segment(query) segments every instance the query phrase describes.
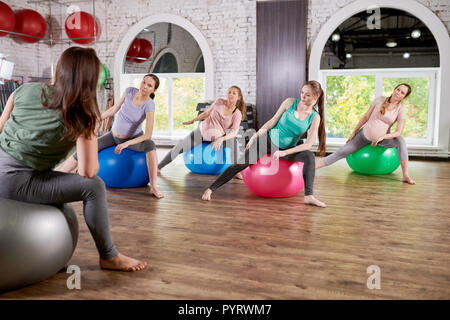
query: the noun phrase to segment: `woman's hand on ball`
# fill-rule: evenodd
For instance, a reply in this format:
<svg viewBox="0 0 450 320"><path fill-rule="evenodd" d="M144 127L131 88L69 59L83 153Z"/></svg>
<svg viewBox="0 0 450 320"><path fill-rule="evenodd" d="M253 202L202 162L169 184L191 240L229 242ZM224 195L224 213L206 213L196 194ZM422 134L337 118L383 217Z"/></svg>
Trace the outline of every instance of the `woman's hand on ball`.
<svg viewBox="0 0 450 320"><path fill-rule="evenodd" d="M279 150L277 151L273 154L273 158L276 160L278 160L278 159L283 157L287 155L287 153L288 152Z"/></svg>
<svg viewBox="0 0 450 320"><path fill-rule="evenodd" d="M223 138L219 138L215 140L213 144L213 147L212 148L216 151L221 148L223 142Z"/></svg>
<svg viewBox="0 0 450 320"><path fill-rule="evenodd" d="M381 137L377 139L372 141L371 145L374 147L375 146L380 142L383 140L384 140L384 136Z"/></svg>
<svg viewBox="0 0 450 320"><path fill-rule="evenodd" d="M128 143L126 142L123 143L116 146L115 151L116 154L120 154L122 150L128 147Z"/></svg>

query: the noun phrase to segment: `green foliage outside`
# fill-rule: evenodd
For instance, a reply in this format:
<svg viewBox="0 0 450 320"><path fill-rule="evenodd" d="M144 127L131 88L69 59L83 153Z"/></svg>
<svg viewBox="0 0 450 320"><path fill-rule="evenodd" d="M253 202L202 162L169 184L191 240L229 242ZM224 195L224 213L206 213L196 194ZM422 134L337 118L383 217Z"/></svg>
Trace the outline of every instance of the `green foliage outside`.
<svg viewBox="0 0 450 320"><path fill-rule="evenodd" d="M198 123L196 122L191 125L184 125L181 123L194 119L197 115L196 107L198 103L204 101L204 97L205 93L204 88L204 78L173 78L172 100L173 110L173 131L191 131L197 127ZM169 90L169 82L167 78L160 77L160 86L155 96L155 108L156 106L154 125L154 132L169 132L169 108L168 104ZM145 120L142 127L145 128Z"/></svg>
<svg viewBox="0 0 450 320"><path fill-rule="evenodd" d="M407 118L402 136L413 138L427 138L428 112L429 90L429 78L383 78L383 95L387 97L391 94L396 86L401 83L406 83L410 85L412 90L410 96L402 102L407 110ZM391 131L395 131L395 125Z"/></svg>
<svg viewBox="0 0 450 320"><path fill-rule="evenodd" d="M364 114L368 109L374 98L375 92L375 76L327 76L326 101L326 116L325 114L327 133L327 137L332 137L347 138Z"/></svg>
<svg viewBox="0 0 450 320"><path fill-rule="evenodd" d="M326 101L326 119L327 137L347 138L351 133L359 121L370 106L375 96L375 76L361 76L327 76ZM429 78L383 78L383 96L389 96L397 84L404 83L408 83L412 89L411 95L403 102L407 110L407 119L402 136L412 138L426 138L427 130L428 112L429 82ZM395 124L394 126L391 131L395 131Z"/></svg>
<svg viewBox="0 0 450 320"><path fill-rule="evenodd" d="M193 131L198 125L197 121L191 125L183 125L182 122L191 120L198 116L196 108L198 103L204 101L205 94L204 85L204 78L173 78L173 119L174 123L173 125L174 131Z"/></svg>
<svg viewBox="0 0 450 320"><path fill-rule="evenodd" d="M168 116L169 116L168 111L168 82L167 78L160 77L160 85L155 95L155 109L154 127L153 131L169 131Z"/></svg>

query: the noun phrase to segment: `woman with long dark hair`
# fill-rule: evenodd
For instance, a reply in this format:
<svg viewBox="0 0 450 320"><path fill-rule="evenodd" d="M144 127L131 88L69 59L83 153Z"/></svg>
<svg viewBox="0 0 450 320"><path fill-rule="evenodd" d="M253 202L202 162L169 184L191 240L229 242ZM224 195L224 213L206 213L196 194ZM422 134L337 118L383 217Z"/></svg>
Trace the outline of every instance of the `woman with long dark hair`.
<svg viewBox="0 0 450 320"><path fill-rule="evenodd" d="M50 83L31 83L22 85L10 96L0 119L0 197L27 202L55 205L82 200L84 216L100 256L100 268L124 271L137 271L146 268L146 263L130 258L119 253L111 238L105 186L102 180L95 176L99 169L97 135L100 114L97 103L97 83L101 64L94 50L90 48L70 47L62 53L56 66L54 77ZM61 172L51 170L65 157L75 145L78 153L78 174Z"/></svg>
<svg viewBox="0 0 450 320"><path fill-rule="evenodd" d="M305 185L305 194L304 203L326 208L324 203L316 199L313 195L313 187L315 172L315 158L313 153L309 150L314 142L317 135L319 136L319 150L322 155L325 151L326 138L324 116L324 99L322 87L317 81L306 81L301 88L301 99L289 98L282 103L274 116L259 129L250 139L246 147L246 152L237 162L226 169L203 194L202 200L211 200L211 193L230 180L236 174L268 153L276 160L280 158L290 161L304 162L303 173ZM307 138L305 143L298 144L302 138L307 132Z"/></svg>
<svg viewBox="0 0 450 320"><path fill-rule="evenodd" d="M378 145L384 147L397 149L403 175L402 181L412 185L417 183L409 177L408 168L408 153L406 143L403 137L401 137L406 121L406 109L401 102L411 94L411 87L405 83L401 83L395 87L392 94L388 97L381 96L376 98L362 118L358 123L348 139L346 144L337 151L330 155L318 161L316 165L316 169L330 165L369 144L373 146ZM390 133L390 129L395 122L397 122L396 132Z"/></svg>

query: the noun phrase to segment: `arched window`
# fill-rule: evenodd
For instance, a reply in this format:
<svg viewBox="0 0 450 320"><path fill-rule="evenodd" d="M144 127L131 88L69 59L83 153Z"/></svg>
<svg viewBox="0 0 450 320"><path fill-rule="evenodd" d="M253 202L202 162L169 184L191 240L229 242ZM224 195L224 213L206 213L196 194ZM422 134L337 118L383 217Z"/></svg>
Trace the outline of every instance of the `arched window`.
<svg viewBox="0 0 450 320"><path fill-rule="evenodd" d="M392 1L378 0L374 1L358 0L343 8L330 18L320 31L312 46L309 65L309 78L320 80L326 92L326 124L330 151L344 143L350 132L367 109L374 98L381 95L388 96L396 84L405 82L411 85L413 92L406 103L408 118L403 134L410 148L420 149L424 146L437 146L438 140L447 151L449 135L442 127L449 113L438 106L444 94L440 86L446 76L442 70L448 70L450 66L443 56L449 49L448 33L442 23L429 9L417 3L402 0ZM439 113L445 115L442 120Z"/></svg>
<svg viewBox="0 0 450 320"><path fill-rule="evenodd" d="M177 73L178 71L178 65L175 56L171 53L165 53L158 59L156 64L153 70L153 73Z"/></svg>
<svg viewBox="0 0 450 320"><path fill-rule="evenodd" d="M193 118L197 113L196 108L197 102L214 99L214 66L212 53L207 40L199 29L185 18L170 14L157 14L145 18L131 27L122 39L116 54L114 65L114 78L118 79L114 88L114 96L118 99L125 89L130 86L139 86L143 76L147 73L156 73L161 81L155 97L156 108L153 132L153 139L160 144L173 144L186 134L185 130L192 130L191 126L183 125L184 120ZM153 52L159 54L153 59L149 59L148 64L136 64L131 65L126 60L127 53L136 37L140 37L145 33L151 34ZM196 64L190 62L200 55L204 58L204 72L194 72Z"/></svg>

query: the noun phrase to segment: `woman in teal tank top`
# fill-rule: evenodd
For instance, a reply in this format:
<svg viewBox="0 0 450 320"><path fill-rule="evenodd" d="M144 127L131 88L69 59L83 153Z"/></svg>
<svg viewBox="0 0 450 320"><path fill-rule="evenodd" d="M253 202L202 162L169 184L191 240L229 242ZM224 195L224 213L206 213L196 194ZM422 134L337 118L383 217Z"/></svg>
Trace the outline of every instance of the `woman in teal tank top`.
<svg viewBox="0 0 450 320"><path fill-rule="evenodd" d="M237 173L241 171L268 153L272 154L274 159L281 158L290 161L304 162L303 175L305 186L305 194L304 203L321 207L327 207L324 203L316 199L313 195L313 187L315 172L315 158L310 149L317 135L319 136L319 151L322 156L325 152L325 145L326 139L324 115L324 95L320 84L316 81L309 81L304 83L301 89L301 99L288 98L281 105L273 117L260 128L250 139L246 147L246 152L237 162L226 169L211 185L203 194L202 200L211 200L211 193L230 180ZM307 132L306 142L300 141Z"/></svg>

